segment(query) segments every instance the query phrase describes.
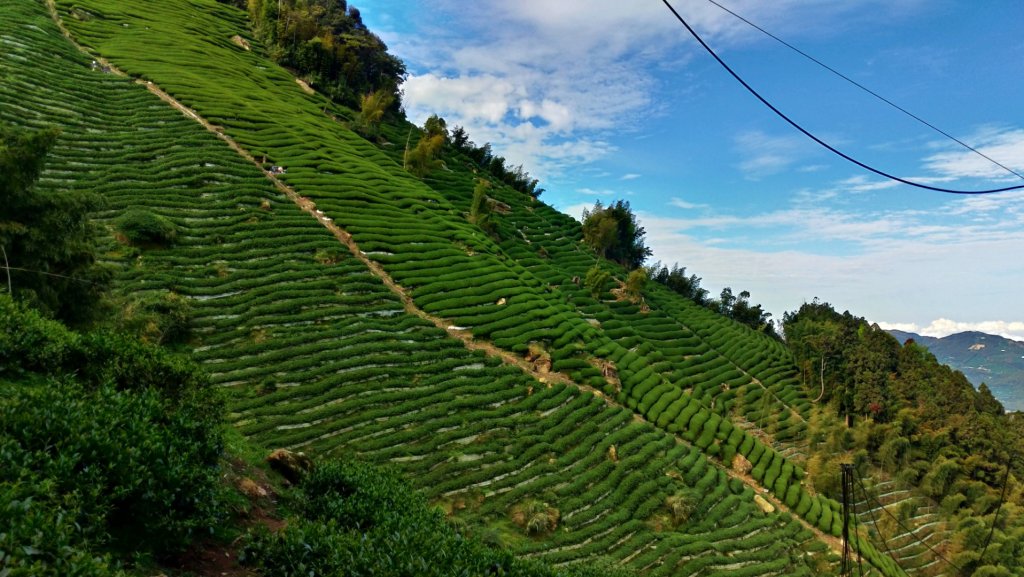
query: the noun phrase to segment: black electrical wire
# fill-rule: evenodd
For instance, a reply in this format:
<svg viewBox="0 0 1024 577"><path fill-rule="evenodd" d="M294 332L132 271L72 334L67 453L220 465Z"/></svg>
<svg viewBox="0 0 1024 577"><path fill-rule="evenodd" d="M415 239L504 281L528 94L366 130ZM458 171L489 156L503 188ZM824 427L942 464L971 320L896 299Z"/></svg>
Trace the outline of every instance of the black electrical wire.
<svg viewBox="0 0 1024 577"><path fill-rule="evenodd" d="M993 519L992 525L984 546L978 560L978 564L981 565L981 561L983 560L989 546L993 537L998 517L1005 500L1008 485L1008 481L1010 469L1010 459L1007 463L1003 481L1003 487L1001 493L1000 500Z"/></svg>
<svg viewBox="0 0 1024 577"><path fill-rule="evenodd" d="M97 285L99 283L82 278L69 276L37 270L16 267L0 266L0 270L25 272L30 273L34 273L57 278L61 278L74 281Z"/></svg>
<svg viewBox="0 0 1024 577"><path fill-rule="evenodd" d="M873 526L881 541L886 553L895 563L899 564L895 557L895 556L888 546L888 540L884 537L879 529L873 512L869 508L868 512ZM863 484L858 477L857 482L860 488L866 505L869 500L867 492Z"/></svg>
<svg viewBox="0 0 1024 577"><path fill-rule="evenodd" d="M923 545L938 558L959 572L962 571L960 567L950 561L940 553L920 538L897 517L891 512L875 497L871 494L871 499L907 533L911 535L917 542ZM863 484L858 475L857 478L863 492L867 494Z"/></svg>
<svg viewBox="0 0 1024 577"><path fill-rule="evenodd" d="M927 185L902 178L873 167L850 156L830 145L804 128L773 105L745 81L713 50L675 9L668 0L661 0L677 19L715 60L749 92L777 115L806 136L833 153L862 168L885 178L911 186L928 190L952 194L969 195L987 194L1024 189L1024 185L1020 185L982 190L972 190L952 189Z"/></svg>
<svg viewBox="0 0 1024 577"><path fill-rule="evenodd" d="M893 102L814 57L789 43L727 7L714 0L707 1L797 53L844 80L931 129L1019 178L1024 179L1024 175L1006 166L936 126Z"/></svg>

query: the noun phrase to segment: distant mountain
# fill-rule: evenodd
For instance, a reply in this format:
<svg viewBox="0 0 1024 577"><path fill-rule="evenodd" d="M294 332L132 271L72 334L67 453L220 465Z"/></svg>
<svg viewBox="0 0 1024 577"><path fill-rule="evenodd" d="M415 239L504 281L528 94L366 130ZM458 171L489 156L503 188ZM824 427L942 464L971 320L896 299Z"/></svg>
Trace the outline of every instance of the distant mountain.
<svg viewBox="0 0 1024 577"><path fill-rule="evenodd" d="M983 382L987 384L996 398L1009 410L1024 411L1024 343L995 335L972 331L959 333L940 338L924 336L897 330L888 330L890 334L902 342L911 339L929 349L939 361L962 372L977 387Z"/></svg>

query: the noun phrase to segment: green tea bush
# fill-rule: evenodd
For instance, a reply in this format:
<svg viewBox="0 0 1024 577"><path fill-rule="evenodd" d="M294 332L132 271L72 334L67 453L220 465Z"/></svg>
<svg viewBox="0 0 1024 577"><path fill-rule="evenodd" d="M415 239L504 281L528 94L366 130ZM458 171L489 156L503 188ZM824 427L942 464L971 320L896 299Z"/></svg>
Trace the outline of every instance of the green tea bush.
<svg viewBox="0 0 1024 577"><path fill-rule="evenodd" d="M0 305L0 365L0 493L12 499L1 517L21 507L0 537L0 550L6 551L5 565L24 568L31 575L103 574L103 552L92 548L108 545L119 549L160 554L181 549L195 533L208 531L218 518L218 461L221 454L220 405L195 366L171 357L162 351L122 337L99 334L80 335L15 304L2 295ZM35 349L54 353L50 363L31 352Z"/></svg>
<svg viewBox="0 0 1024 577"><path fill-rule="evenodd" d="M259 568L262 575L273 577L340 574L349 575L400 575L449 576L494 574L528 577L587 577L601 575L627 575L623 570L576 565L555 569L537 562L518 558L506 550L492 548L466 535L447 523L439 509L430 508L424 498L410 489L396 474L361 463L333 461L320 464L300 484L299 517L291 520L285 528L275 533L263 528L248 536L241 557L245 563Z"/></svg>
<svg viewBox="0 0 1024 577"><path fill-rule="evenodd" d="M162 245L172 245L177 238L178 232L177 228L171 221L164 217L143 209L135 209L125 212L116 222L117 229L130 242L137 245L153 244Z"/></svg>

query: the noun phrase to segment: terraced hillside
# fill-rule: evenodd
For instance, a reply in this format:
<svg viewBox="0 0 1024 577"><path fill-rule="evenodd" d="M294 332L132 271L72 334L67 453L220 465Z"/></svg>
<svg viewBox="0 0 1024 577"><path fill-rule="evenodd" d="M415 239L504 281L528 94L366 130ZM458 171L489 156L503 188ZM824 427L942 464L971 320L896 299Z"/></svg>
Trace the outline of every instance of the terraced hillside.
<svg viewBox="0 0 1024 577"><path fill-rule="evenodd" d="M947 546L952 533L939 512L940 506L909 488L902 487L896 480L877 481L865 478L863 489L858 492L853 506L860 514L861 520L867 527L870 534L887 542L892 556L899 561L900 566L922 577L936 577L950 575L950 567L936 553L948 555Z"/></svg>
<svg viewBox="0 0 1024 577"><path fill-rule="evenodd" d="M667 403L674 408L652 417L670 424L690 399L695 399L707 410L748 424L767 433L770 442L786 442L792 454L798 454L806 434L810 403L798 381L787 350L781 343L678 297L659 285L647 286L643 305L605 295L601 300L594 300L587 289L571 281L585 276L588 269L596 264L608 266L582 245L579 225L573 219L540 203L524 203L521 194L507 188L495 187L492 195L510 208L501 249L562 294L579 312L602 328L602 333L624 349L635 351L664 382L661 387L646 386L617 397L620 401L646 414L653 403ZM470 162L453 165L450 172L436 172L427 182L460 209L467 212L474 176ZM611 273L624 278L623 270L607 266Z"/></svg>
<svg viewBox="0 0 1024 577"><path fill-rule="evenodd" d="M487 525L518 551L562 563L603 555L653 574L808 575L827 572L826 546L789 514L764 513L754 504L752 487L726 473L733 454L745 454L753 465L752 476L808 522L836 535L841 525L835 504L804 489L801 467L731 420L736 414L780 440L800 440L809 406L779 345L656 288L648 292L649 313L627 303L593 299L570 280L595 262L579 245L565 217L504 190L525 242L495 242L464 220L466 171L454 171L448 188L440 179L428 186L407 174L392 158L323 112L327 103L303 92L283 70L229 40L245 30L242 14L212 1L61 3L59 13L77 39L186 104L226 138L219 138L130 80L105 73L63 38L39 1L5 0L0 32L0 120L22 126L60 125L64 131L40 185L48 190L94 190L108 199L107 223L131 208L144 207L171 220L180 230L174 247L137 249L109 240L108 260L119 268L119 289L126 291L173 291L194 303L194 352L231 395L232 421L245 435L267 446L301 447L320 454L349 454L397 464L423 491L465 519ZM511 522L510 511L534 499L559 509L560 525L547 535L525 537ZM521 369L532 346L551 358L553 372L541 381ZM277 187L225 139L255 158L289 167ZM665 504L679 494L694 503L688 519L673 519ZM899 572L865 543L864 550L885 575Z"/></svg>

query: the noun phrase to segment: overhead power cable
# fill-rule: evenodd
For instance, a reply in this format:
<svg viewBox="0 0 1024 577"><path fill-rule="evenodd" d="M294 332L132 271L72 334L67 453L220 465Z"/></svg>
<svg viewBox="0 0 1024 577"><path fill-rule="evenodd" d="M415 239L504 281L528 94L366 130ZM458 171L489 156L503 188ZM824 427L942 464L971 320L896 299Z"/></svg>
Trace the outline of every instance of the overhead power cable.
<svg viewBox="0 0 1024 577"><path fill-rule="evenodd" d="M978 560L979 566L984 558L988 548L991 543L1001 509L1005 501L1008 485L1009 474L1010 472L1011 459L1009 457L1006 465L1006 469L1003 480L1003 485L998 506L995 513L990 531L988 535L984 546Z"/></svg>
<svg viewBox="0 0 1024 577"><path fill-rule="evenodd" d="M928 190L952 194L969 195L987 194L1024 189L1024 185L1020 185L980 190L967 190L938 187L917 182L902 178L876 168L856 159L834 147L813 134L792 119L772 104L741 77L717 54L676 10L668 0L661 0L675 17L710 55L735 79L748 91L778 116L806 136L836 155L862 168L885 178L911 186Z"/></svg>
<svg viewBox="0 0 1024 577"><path fill-rule="evenodd" d="M16 267L0 266L0 270L25 272L38 274L80 282L97 285L99 283L83 278L64 275L37 270Z"/></svg>
<svg viewBox="0 0 1024 577"><path fill-rule="evenodd" d="M1017 177L1024 179L1024 175L1008 167L938 127L902 107L853 79L767 30L734 11L714 0L707 1L797 53L802 56L895 109L933 130Z"/></svg>
<svg viewBox="0 0 1024 577"><path fill-rule="evenodd" d="M927 543L920 538L914 531L909 528L895 515L885 507L876 496L867 492L858 472L855 477L861 488L863 494L869 495L872 501L884 512L896 522L899 527L909 534L919 543L924 546L938 558L954 569L959 573L962 568L953 563Z"/></svg>
<svg viewBox="0 0 1024 577"><path fill-rule="evenodd" d="M879 529L874 513L868 504L869 498L864 486L858 479L857 484L860 488L863 496L865 505L869 506L868 513L876 534L877 534L882 544L887 555L899 566L899 563L895 556L889 547L888 541Z"/></svg>

